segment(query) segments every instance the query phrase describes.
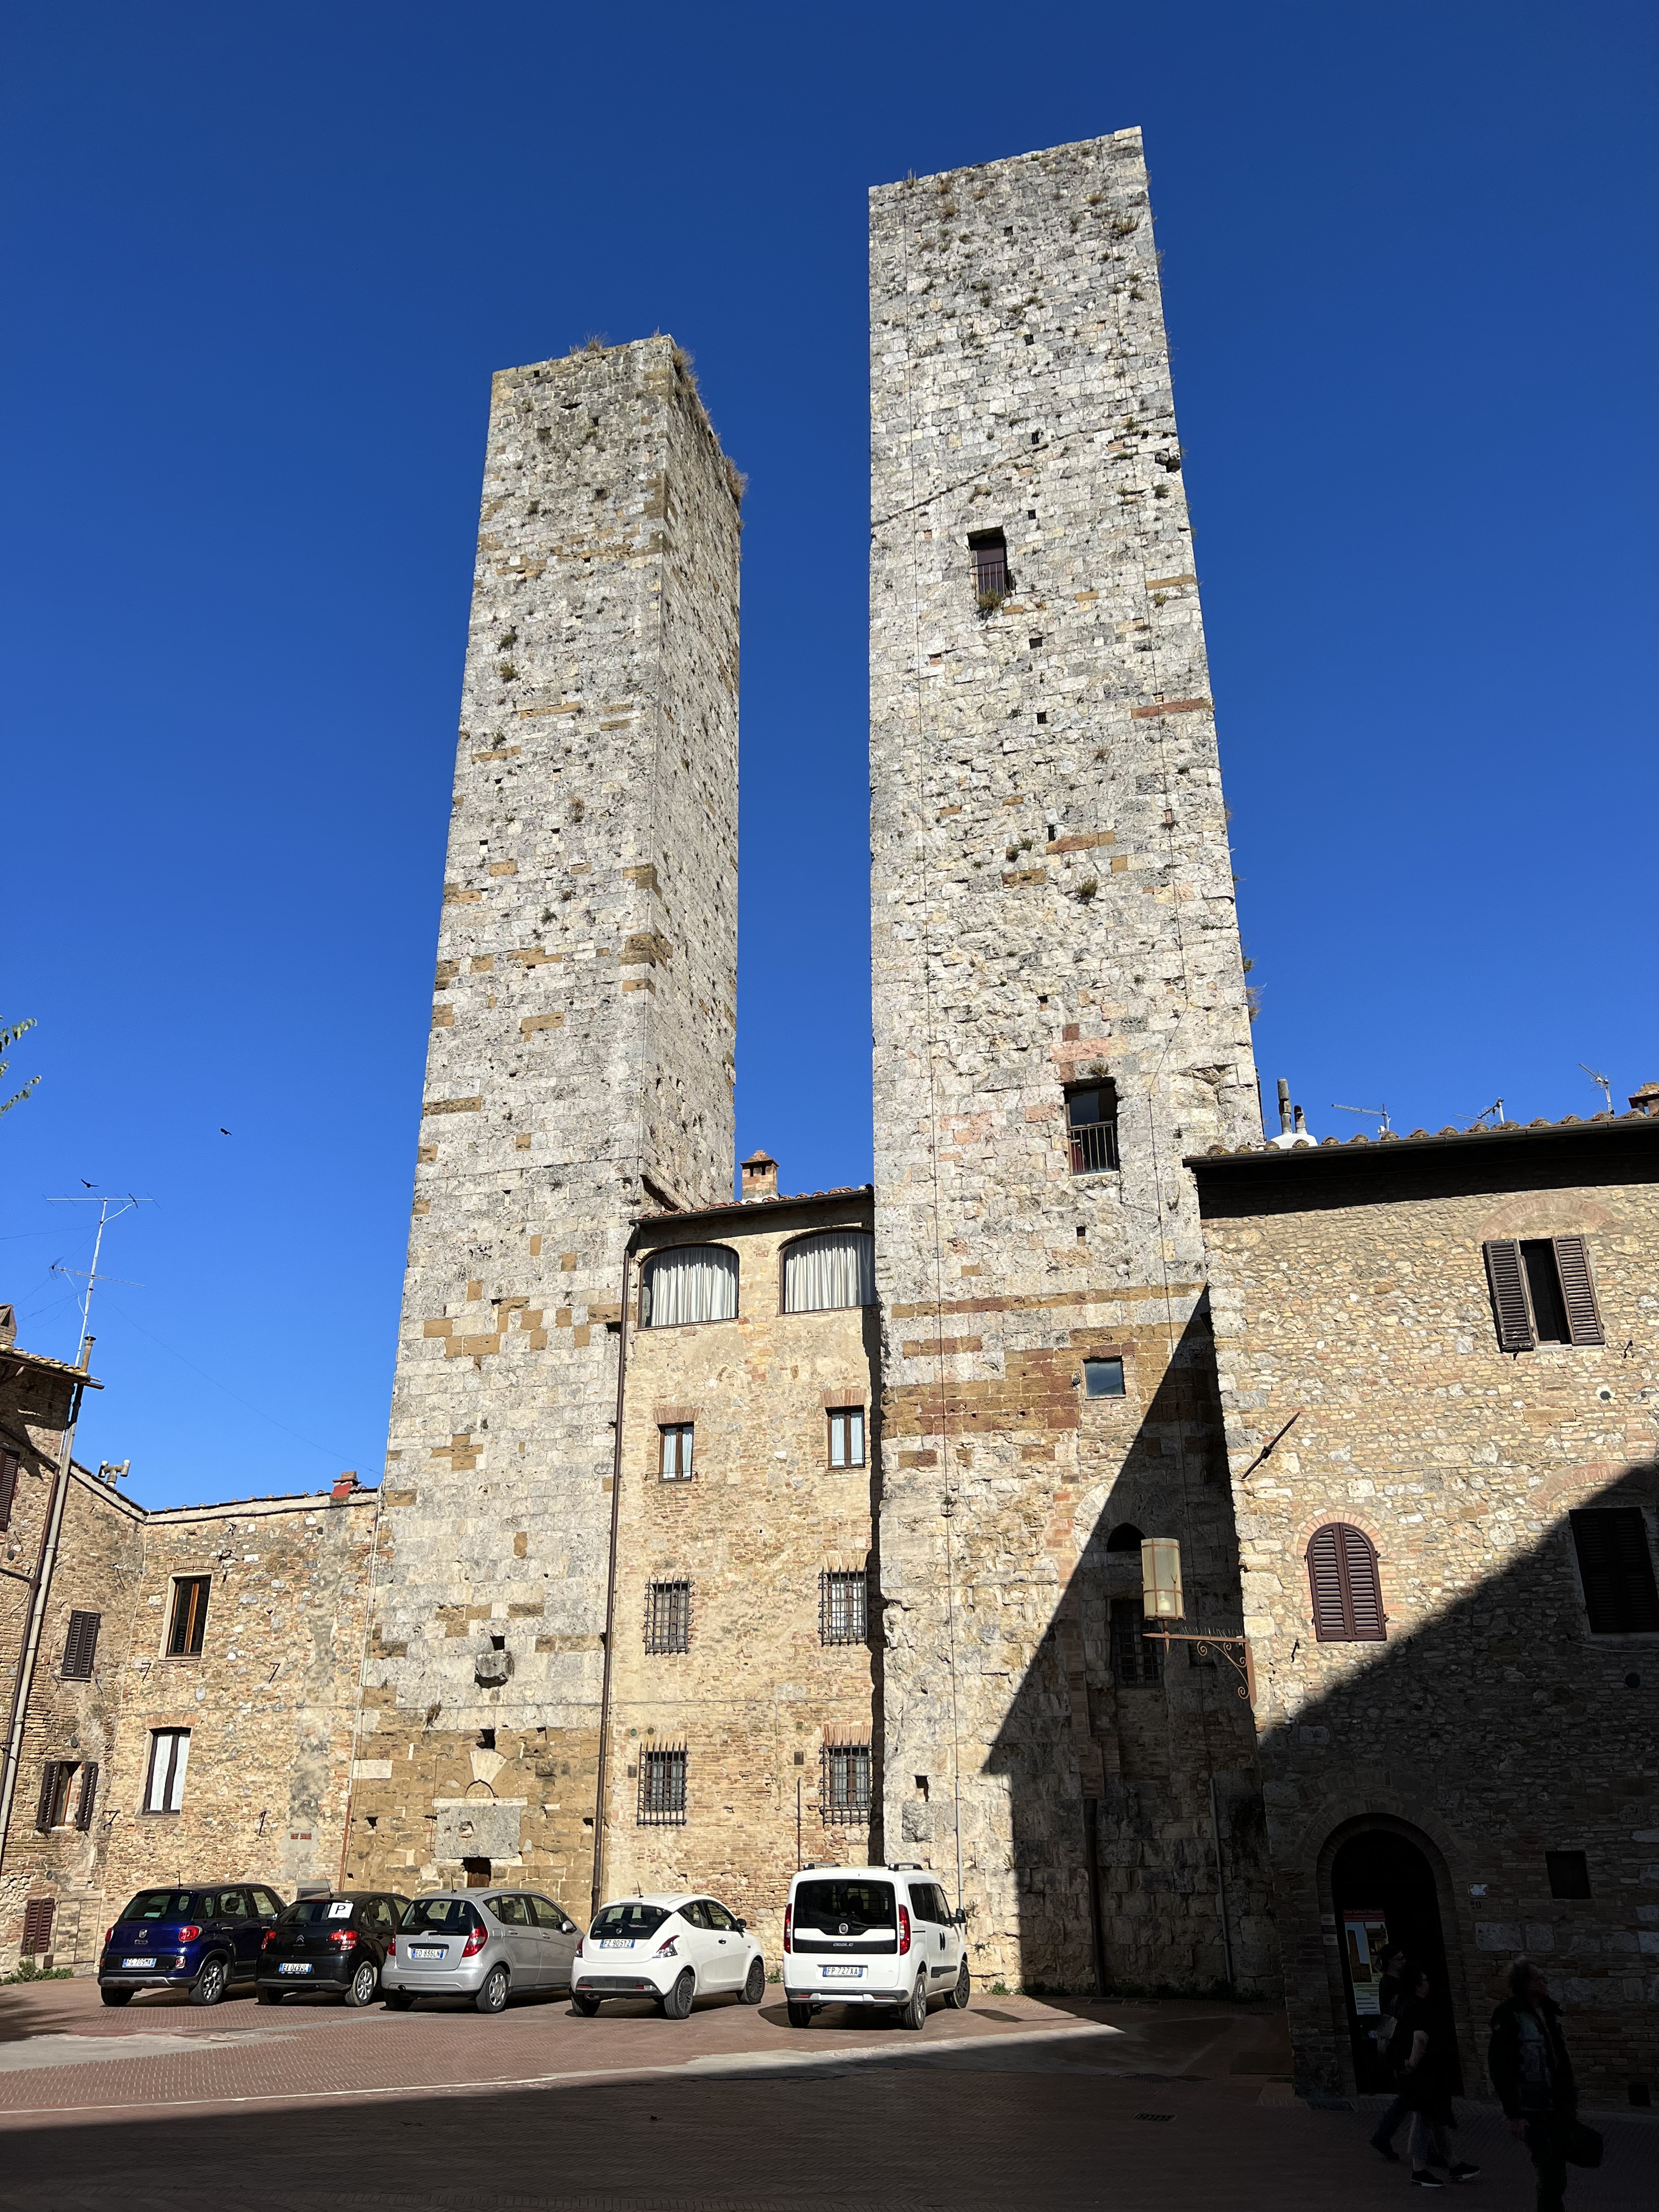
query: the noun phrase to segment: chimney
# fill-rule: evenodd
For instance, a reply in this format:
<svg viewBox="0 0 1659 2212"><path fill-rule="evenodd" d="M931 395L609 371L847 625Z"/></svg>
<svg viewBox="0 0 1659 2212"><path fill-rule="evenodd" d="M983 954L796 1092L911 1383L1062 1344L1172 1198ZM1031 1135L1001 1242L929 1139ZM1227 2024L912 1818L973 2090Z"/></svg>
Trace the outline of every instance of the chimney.
<svg viewBox="0 0 1659 2212"><path fill-rule="evenodd" d="M0 1304L0 1348L10 1348L15 1346L16 1339L16 1325L15 1306L10 1304Z"/></svg>
<svg viewBox="0 0 1659 2212"><path fill-rule="evenodd" d="M1632 1111L1646 1116L1659 1117L1659 1083L1650 1082L1639 1086L1636 1092L1629 1095L1629 1107ZM0 1331L3 1331L3 1318L7 1310L0 1308Z"/></svg>
<svg viewBox="0 0 1659 2212"><path fill-rule="evenodd" d="M1289 1084L1285 1079L1280 1078L1277 1083L1278 1105L1281 1135L1287 1136L1292 1134L1292 1112Z"/></svg>
<svg viewBox="0 0 1659 2212"><path fill-rule="evenodd" d="M337 1504L348 1501L360 1486L356 1471L344 1471L337 1477L331 1490L331 1503Z"/></svg>
<svg viewBox="0 0 1659 2212"><path fill-rule="evenodd" d="M757 1150L741 1164L741 1199L745 1203L776 1198L778 1194L778 1166L776 1162L762 1150Z"/></svg>

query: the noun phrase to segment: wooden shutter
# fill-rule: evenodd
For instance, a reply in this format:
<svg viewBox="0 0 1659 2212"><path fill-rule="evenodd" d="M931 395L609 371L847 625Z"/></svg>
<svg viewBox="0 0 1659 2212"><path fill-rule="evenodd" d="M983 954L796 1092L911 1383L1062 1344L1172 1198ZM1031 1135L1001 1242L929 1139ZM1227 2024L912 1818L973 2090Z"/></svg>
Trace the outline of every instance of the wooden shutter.
<svg viewBox="0 0 1659 2212"><path fill-rule="evenodd" d="M1483 1248L1496 1321L1499 1349L1511 1352L1534 1349L1535 1340L1518 1243L1512 1238L1486 1242Z"/></svg>
<svg viewBox="0 0 1659 2212"><path fill-rule="evenodd" d="M1366 1641L1387 1639L1376 1552L1362 1531L1346 1524L1328 1524L1316 1531L1309 1545L1307 1556L1316 1635L1318 1641Z"/></svg>
<svg viewBox="0 0 1659 2212"><path fill-rule="evenodd" d="M75 1825L79 1831L85 1832L91 1828L94 1809L100 1769L98 1761L83 1765Z"/></svg>
<svg viewBox="0 0 1659 2212"><path fill-rule="evenodd" d="M50 1950L55 1915L55 1899L52 1898L30 1899L26 1904L21 1951L25 1955L35 1955Z"/></svg>
<svg viewBox="0 0 1659 2212"><path fill-rule="evenodd" d="M58 1783L58 1762L47 1761L43 1767L40 1795L37 1812L36 1827L39 1832L49 1832L52 1826Z"/></svg>
<svg viewBox="0 0 1659 2212"><path fill-rule="evenodd" d="M1575 1345L1602 1345L1605 1338L1597 1304L1586 1238L1574 1234L1553 1239L1563 1302L1567 1318L1570 1340Z"/></svg>
<svg viewBox="0 0 1659 2212"><path fill-rule="evenodd" d="M1591 1633L1595 1634L1641 1633L1659 1630L1659 1601L1644 1513L1638 1507L1576 1510L1569 1516Z"/></svg>
<svg viewBox="0 0 1659 2212"><path fill-rule="evenodd" d="M15 1455L0 1449L0 1531L7 1528L9 1523L20 1463Z"/></svg>
<svg viewBox="0 0 1659 2212"><path fill-rule="evenodd" d="M92 1677L96 1647L101 1620L100 1613L75 1610L70 1614L62 1668L63 1680L84 1680Z"/></svg>

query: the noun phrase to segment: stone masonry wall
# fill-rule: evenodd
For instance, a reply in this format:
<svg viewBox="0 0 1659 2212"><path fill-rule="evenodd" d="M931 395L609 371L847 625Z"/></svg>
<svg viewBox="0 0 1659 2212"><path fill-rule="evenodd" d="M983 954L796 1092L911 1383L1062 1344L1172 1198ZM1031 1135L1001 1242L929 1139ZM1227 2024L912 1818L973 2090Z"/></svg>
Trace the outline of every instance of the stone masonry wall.
<svg viewBox="0 0 1659 2212"><path fill-rule="evenodd" d="M1404 1145L1200 1164L1223 1390L1258 1692L1257 1716L1298 2075L1304 2086L1340 2089L1354 2081L1330 1871L1333 1838L1381 1824L1408 1836L1435 1868L1468 2091L1486 2096L1486 2025L1510 1963L1523 1948L1537 1958L1565 2008L1568 2038L1591 2100L1626 2104L1627 2082L1659 2078L1659 1637L1590 1635L1567 1516L1575 1507L1639 1506L1659 1559L1659 1127L1587 1131L1569 1146L1519 1133L1463 1139L1436 1153ZM1485 1239L1578 1234L1588 1238L1607 1342L1499 1351L1480 1249ZM1306 1551L1315 1528L1333 1519L1358 1526L1378 1550L1386 1643L1318 1642L1313 1629ZM1545 1852L1584 1850L1592 1895L1552 1897Z"/></svg>
<svg viewBox="0 0 1659 2212"><path fill-rule="evenodd" d="M1092 1979L1084 1802L1100 1811L1108 1978L1192 1987L1224 1976L1210 1794L1216 1773L1232 1866L1234 1978L1260 1987L1273 1972L1252 1832L1249 1734L1227 1685L1171 1668L1165 1691L1115 1699L1104 1663L1105 1538L1120 1521L1183 1539L1198 1625L1237 1629L1232 1541L1213 1396L1197 1208L1180 1156L1199 1142L1240 1142L1260 1128L1210 691L1140 139L1131 132L883 189L872 194L872 786L877 1228L888 1412L880 1543L886 1612L887 1827L927 1825L938 1863L953 1860L952 1773L960 1771L963 1875L977 1972L1079 1988ZM1063 1086L1099 1073L1118 1086L1121 1170L1072 1175ZM1123 1349L1132 1394L1112 1411L1078 1405L1083 1353ZM969 534L1006 533L1009 595L980 605ZM918 1773L931 1776L927 1814L904 1800Z"/></svg>
<svg viewBox="0 0 1659 2212"><path fill-rule="evenodd" d="M870 1200L857 1194L808 1202L776 1200L685 1222L649 1224L646 1251L690 1241L723 1243L740 1255L739 1316L730 1322L641 1329L630 1339L623 1456L605 1885L607 1897L637 1889L708 1888L747 1919L777 1966L788 1880L802 1860L861 1864L872 1845L867 1826L826 1823L821 1793L821 1746L872 1742L873 1684L870 1642L826 1645L820 1639L820 1575L828 1569L866 1573L872 1540L872 1465L829 1467L829 1407L863 1407L868 1430L877 1406L875 1310L781 1312L782 1250L795 1236L837 1226L870 1227ZM653 1744L686 1747L688 1814L684 1826L640 1825L639 1754ZM649 1653L645 1629L650 1583L684 1578L692 1583L689 1651ZM661 1424L693 1422L693 1479L661 1480Z"/></svg>
<svg viewBox="0 0 1659 2212"><path fill-rule="evenodd" d="M459 1880L465 1857L522 1866L573 1904L584 1893L591 1854L623 1251L634 1218L653 1205L704 1205L731 1196L736 921L738 480L720 453L683 356L662 337L501 373L495 380L414 1209L388 1451L386 1515L363 1726L384 1743L359 1755L352 1865L374 1879Z"/></svg>

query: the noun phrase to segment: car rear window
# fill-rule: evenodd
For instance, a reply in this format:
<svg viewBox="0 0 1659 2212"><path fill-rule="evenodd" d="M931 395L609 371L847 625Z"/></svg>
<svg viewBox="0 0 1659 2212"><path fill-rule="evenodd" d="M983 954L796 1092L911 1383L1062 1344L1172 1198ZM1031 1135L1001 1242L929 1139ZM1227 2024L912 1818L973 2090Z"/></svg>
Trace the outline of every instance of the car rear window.
<svg viewBox="0 0 1659 2212"><path fill-rule="evenodd" d="M357 1909L356 1901L346 1899L313 1898L301 1900L289 1907L283 1917L289 1923L305 1925L323 1923L346 1924L352 1921Z"/></svg>
<svg viewBox="0 0 1659 2212"><path fill-rule="evenodd" d="M641 1940L656 1932L670 1916L669 1910L655 1905L635 1902L611 1905L602 1909L592 1923L589 1936L595 1940Z"/></svg>
<svg viewBox="0 0 1659 2212"><path fill-rule="evenodd" d="M409 1905L400 1923L404 1931L429 1931L449 1935L469 1935L483 1924L473 1907L464 1900L441 1896L417 1899Z"/></svg>
<svg viewBox="0 0 1659 2212"><path fill-rule="evenodd" d="M171 1889L158 1889L138 1893L120 1915L122 1921L184 1921L213 1917L214 1894Z"/></svg>
<svg viewBox="0 0 1659 2212"><path fill-rule="evenodd" d="M794 1923L797 1929L811 1929L833 1935L861 1935L873 1929L891 1930L896 1927L895 1895L891 1883L861 1881L821 1880L800 1883L795 1893Z"/></svg>

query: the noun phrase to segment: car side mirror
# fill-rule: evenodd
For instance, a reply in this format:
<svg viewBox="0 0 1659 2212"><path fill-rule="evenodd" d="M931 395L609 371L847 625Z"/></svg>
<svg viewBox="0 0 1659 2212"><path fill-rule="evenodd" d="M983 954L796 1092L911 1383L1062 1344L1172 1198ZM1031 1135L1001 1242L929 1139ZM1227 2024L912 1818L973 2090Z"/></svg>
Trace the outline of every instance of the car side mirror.
<svg viewBox="0 0 1659 2212"><path fill-rule="evenodd" d="M960 1926L967 1925L968 1916L964 1908L957 1908L951 1916L954 1924Z"/></svg>
<svg viewBox="0 0 1659 2212"><path fill-rule="evenodd" d="M746 1920L738 1917L735 1923L738 1932L746 1932L747 1924Z"/></svg>

